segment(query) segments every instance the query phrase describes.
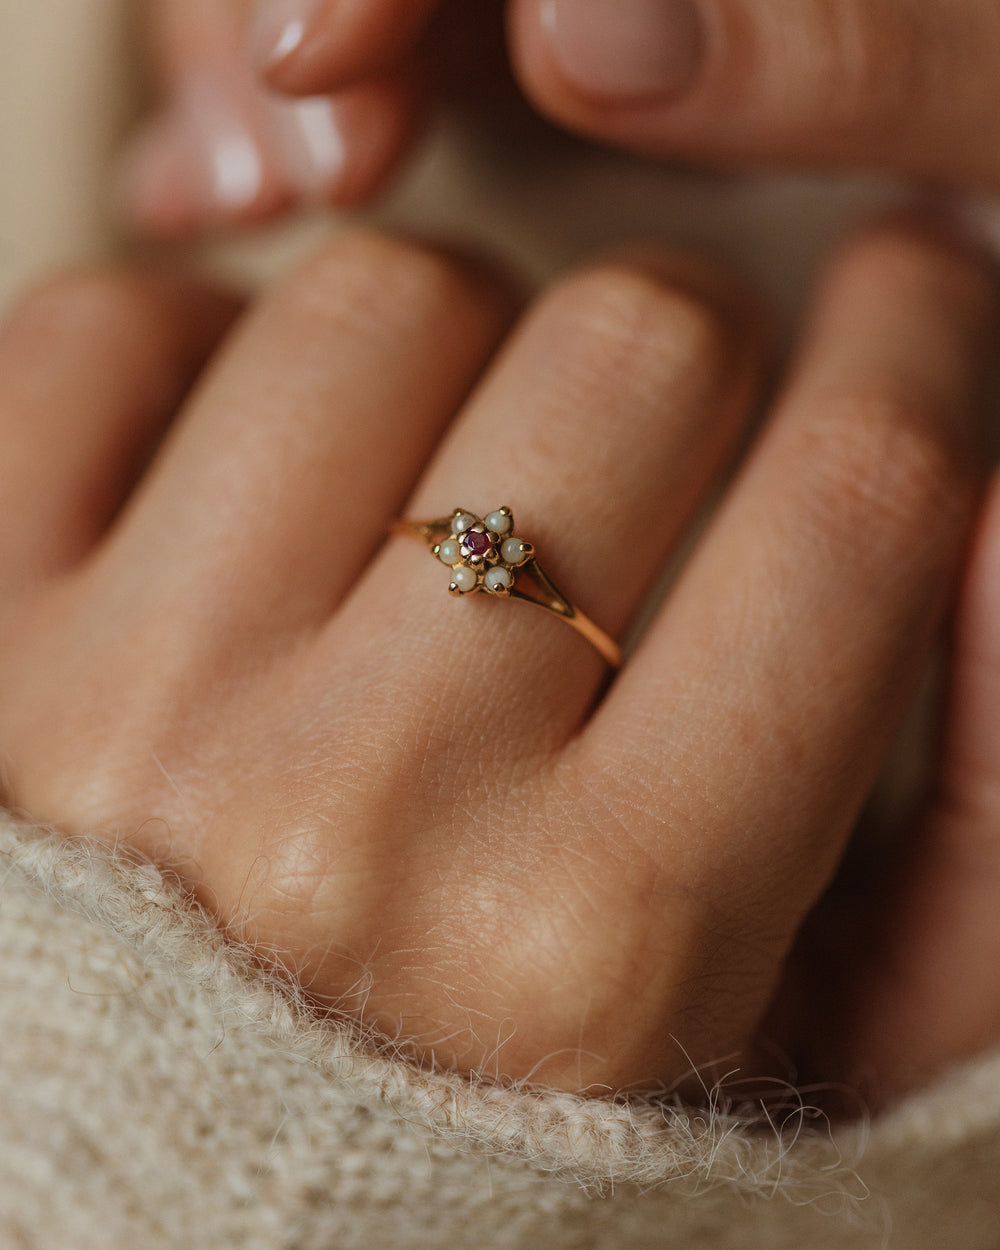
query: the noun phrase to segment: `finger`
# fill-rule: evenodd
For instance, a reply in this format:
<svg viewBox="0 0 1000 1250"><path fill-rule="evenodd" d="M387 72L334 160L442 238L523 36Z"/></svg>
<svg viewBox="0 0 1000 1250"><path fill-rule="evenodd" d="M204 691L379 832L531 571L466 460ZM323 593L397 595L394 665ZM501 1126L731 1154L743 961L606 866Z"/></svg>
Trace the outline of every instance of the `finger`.
<svg viewBox="0 0 1000 1250"><path fill-rule="evenodd" d="M8 587L52 574L73 564L89 551L108 525L145 458L203 363L236 313L236 300L189 281L113 270L81 270L55 278L26 296L11 313L0 335L0 492L7 520L0 530L0 578Z"/></svg>
<svg viewBox="0 0 1000 1250"><path fill-rule="evenodd" d="M915 227L876 229L843 252L830 272L789 391L674 593L580 743L579 767L626 779L618 804L645 834L650 859L685 879L681 888L710 903L730 931L753 936L757 969L771 968L825 884L871 785L949 600L982 472L978 446L998 308L994 283L978 262Z"/></svg>
<svg viewBox="0 0 1000 1250"><path fill-rule="evenodd" d="M431 13L441 5L439 0L258 0L252 35L253 59L258 69L274 87L298 95L332 91L390 70L411 55Z"/></svg>
<svg viewBox="0 0 1000 1250"><path fill-rule="evenodd" d="M907 173L997 186L1000 176L996 122L1000 91L1000 9L990 0L943 3L925 0L669 0L514 0L511 20L515 59L530 95L554 117L589 134L652 153L734 163L787 161L812 165L876 166Z"/></svg>
<svg viewBox="0 0 1000 1250"><path fill-rule="evenodd" d="M848 1078L863 1073L882 1098L913 1087L949 1064L971 1056L995 1040L1000 1030L1000 912L997 907L1000 873L1000 635L1000 483L995 477L978 522L953 634L952 674L942 765L929 809L916 835L905 848L906 860L882 895L864 965L856 970L854 988L859 991L849 1014L846 1044Z"/></svg>
<svg viewBox="0 0 1000 1250"><path fill-rule="evenodd" d="M611 264L571 277L540 300L441 446L407 511L412 517L442 517L457 507L472 507L481 517L505 504L514 510L514 535L533 543L544 571L602 628L615 634L623 628L725 455L745 415L762 355L760 326L751 301L715 272L663 259L656 266ZM443 720L437 741L476 743L482 758L497 756L505 769L543 746L560 745L576 727L607 671L600 654L561 620L529 605L475 594L456 600L445 593L454 572L407 540L391 544L332 625L330 646L358 648L358 673L368 672L372 657L382 657L368 684L392 690L397 719L409 703L427 729L428 691Z"/></svg>
<svg viewBox="0 0 1000 1250"><path fill-rule="evenodd" d="M211 620L210 638L220 637L220 621L239 633L280 632L323 619L378 545L439 432L461 401L508 323L513 302L509 292L481 267L403 243L370 235L340 239L309 259L249 316L217 362L124 517L107 555L106 575L132 581L155 562L157 582L136 587L135 600L157 615L166 601L200 603Z"/></svg>
<svg viewBox="0 0 1000 1250"><path fill-rule="evenodd" d="M164 100L159 110L132 140L121 160L118 197L129 220L140 229L158 235L175 235L206 228L263 221L296 204L356 204L374 195L407 147L422 118L421 89L412 71L403 65L333 96L316 96L294 101L278 97L259 85L245 55L245 5L236 0L210 0L194 6L185 0L166 0L152 9L156 18L151 36L160 61Z"/></svg>

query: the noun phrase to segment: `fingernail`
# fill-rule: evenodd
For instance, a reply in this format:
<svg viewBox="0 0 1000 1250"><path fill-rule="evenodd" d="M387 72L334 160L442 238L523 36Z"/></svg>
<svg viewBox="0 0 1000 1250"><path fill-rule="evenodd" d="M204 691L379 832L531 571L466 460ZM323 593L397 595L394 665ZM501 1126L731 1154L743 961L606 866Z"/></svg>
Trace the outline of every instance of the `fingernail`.
<svg viewBox="0 0 1000 1250"><path fill-rule="evenodd" d="M264 162L258 138L239 107L229 97L222 83L207 74L189 78L183 97L182 111L192 158L204 178L208 199L223 212L239 210L254 201L260 193L264 177Z"/></svg>
<svg viewBox="0 0 1000 1250"><path fill-rule="evenodd" d="M275 150L279 153L286 175L298 194L307 199L326 197L336 188L344 169L345 147L335 107L327 97L310 97L301 100L287 101L272 99L268 101L268 112L275 139Z"/></svg>
<svg viewBox="0 0 1000 1250"><path fill-rule="evenodd" d="M239 215L259 201L264 187L265 162L258 138L223 85L211 73L195 71L179 83L172 106L137 139L123 161L122 194L128 212L144 225L169 231Z"/></svg>
<svg viewBox="0 0 1000 1250"><path fill-rule="evenodd" d="M130 225L157 235L179 233L192 226L199 214L194 205L200 197L191 184L184 140L172 115L166 115L149 124L140 134L131 138L119 161L112 188L114 208Z"/></svg>
<svg viewBox="0 0 1000 1250"><path fill-rule="evenodd" d="M542 23L556 61L569 82L584 94L614 99L645 98L677 94L687 86L697 69L702 47L701 24L694 0L542 0Z"/></svg>
<svg viewBox="0 0 1000 1250"><path fill-rule="evenodd" d="M305 38L320 0L257 0L257 7L251 33L251 54L255 65L262 70L270 68L280 63L299 47Z"/></svg>

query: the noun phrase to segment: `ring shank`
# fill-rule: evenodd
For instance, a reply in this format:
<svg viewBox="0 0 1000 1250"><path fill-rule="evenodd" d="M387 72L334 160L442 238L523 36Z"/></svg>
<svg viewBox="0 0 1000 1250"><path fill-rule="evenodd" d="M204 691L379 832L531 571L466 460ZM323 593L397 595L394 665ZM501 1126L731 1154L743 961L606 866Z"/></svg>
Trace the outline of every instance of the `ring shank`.
<svg viewBox="0 0 1000 1250"><path fill-rule="evenodd" d="M616 669L621 665L621 652L617 643L557 589L533 555L524 567L517 585L510 591L510 597L534 604L556 615L568 624L597 649L606 662ZM541 593L537 596L526 593L521 589L521 580L529 575Z"/></svg>

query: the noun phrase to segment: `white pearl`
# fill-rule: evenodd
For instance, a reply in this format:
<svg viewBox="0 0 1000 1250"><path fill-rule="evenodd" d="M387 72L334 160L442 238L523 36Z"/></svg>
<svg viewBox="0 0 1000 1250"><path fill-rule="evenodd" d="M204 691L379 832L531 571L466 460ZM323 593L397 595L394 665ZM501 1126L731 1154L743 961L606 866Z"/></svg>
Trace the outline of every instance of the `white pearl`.
<svg viewBox="0 0 1000 1250"><path fill-rule="evenodd" d="M457 535L461 534L472 527L476 522L476 517L466 512L452 518L451 526L452 532Z"/></svg>
<svg viewBox="0 0 1000 1250"><path fill-rule="evenodd" d="M524 545L522 540L513 537L505 540L501 547L501 556L504 562L510 565L518 565L524 562L528 557L528 553L523 549Z"/></svg>
<svg viewBox="0 0 1000 1250"><path fill-rule="evenodd" d="M445 564L449 566L453 566L459 563L461 559L461 543L456 539L446 539L439 544L438 558Z"/></svg>
<svg viewBox="0 0 1000 1250"><path fill-rule="evenodd" d="M461 592L466 593L474 589L477 583L477 576L475 571L465 566L460 566L452 570L452 582L458 587Z"/></svg>
<svg viewBox="0 0 1000 1250"><path fill-rule="evenodd" d="M512 576L508 570L501 567L494 567L487 571L484 581L487 588L492 589L499 587L504 587L509 588L513 580Z"/></svg>
<svg viewBox="0 0 1000 1250"><path fill-rule="evenodd" d="M484 519L486 527L495 534L500 535L506 534L511 529L511 517L504 513L499 511L489 513Z"/></svg>

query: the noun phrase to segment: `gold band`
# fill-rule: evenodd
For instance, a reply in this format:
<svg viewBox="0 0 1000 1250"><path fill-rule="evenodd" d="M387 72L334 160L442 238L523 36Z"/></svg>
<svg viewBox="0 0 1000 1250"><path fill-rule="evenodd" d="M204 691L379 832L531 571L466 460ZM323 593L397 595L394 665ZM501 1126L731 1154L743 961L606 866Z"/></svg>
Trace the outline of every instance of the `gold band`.
<svg viewBox="0 0 1000 1250"><path fill-rule="evenodd" d="M622 663L620 649L613 639L560 592L539 565L533 546L515 536L513 515L507 506L481 517L458 507L447 517L428 521L398 520L392 532L419 539L426 544L433 555L450 569L451 579L448 589L454 596L482 592L532 603L554 614L569 624L594 647L609 664L616 668Z"/></svg>

